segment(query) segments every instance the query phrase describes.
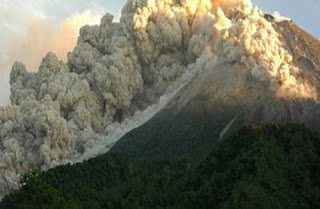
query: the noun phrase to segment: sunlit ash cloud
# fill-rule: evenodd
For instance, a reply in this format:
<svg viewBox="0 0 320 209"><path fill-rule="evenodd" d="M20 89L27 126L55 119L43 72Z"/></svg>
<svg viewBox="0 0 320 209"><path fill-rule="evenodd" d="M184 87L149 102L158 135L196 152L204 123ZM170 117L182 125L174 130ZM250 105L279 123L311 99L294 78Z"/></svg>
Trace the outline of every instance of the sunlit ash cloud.
<svg viewBox="0 0 320 209"><path fill-rule="evenodd" d="M4 31L8 34L3 35L6 39L3 43L1 48L3 48L2 53L0 53L0 72L2 87L0 91L0 105L2 106L9 103L9 86L8 82L9 78L9 72L14 62L18 60L24 63L29 71L35 71L38 67L42 59L49 51L54 53L62 60L66 61L66 56L69 51L71 51L76 44L80 27L87 24L91 25L99 23L101 15L94 12L88 9L83 12L73 14L65 18L60 22L58 24L49 18L36 16L27 16L26 25L20 26L23 30L16 33L12 30Z"/></svg>
<svg viewBox="0 0 320 209"><path fill-rule="evenodd" d="M30 70L37 69L39 64L41 60L45 55L49 51L53 52L61 59L65 60L67 52L69 52L75 45L77 40L79 28L83 25L88 24L95 24L99 23L100 15L93 14L90 10L86 10L86 11L80 14L76 14L66 18L61 23L59 28L55 28L49 20L39 19L32 19L25 35L17 39L12 41L10 49L9 54L10 59L18 60L23 62Z"/></svg>

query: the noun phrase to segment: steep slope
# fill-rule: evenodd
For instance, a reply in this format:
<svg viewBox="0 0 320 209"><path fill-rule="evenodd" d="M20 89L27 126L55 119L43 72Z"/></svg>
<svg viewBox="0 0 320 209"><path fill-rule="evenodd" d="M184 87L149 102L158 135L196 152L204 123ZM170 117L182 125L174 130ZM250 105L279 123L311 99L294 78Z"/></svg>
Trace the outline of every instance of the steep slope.
<svg viewBox="0 0 320 209"><path fill-rule="evenodd" d="M311 98L302 98L296 95L278 96L269 86L268 82L260 82L250 76L250 69L243 65L235 63L222 63L212 68L208 68L198 73L184 89L180 91L158 115L144 125L128 134L119 141L110 152L130 153L134 156L139 156L144 159L153 158L164 158L169 159L187 155L189 160L198 160L207 154L208 150L212 149L217 141L222 139L234 131L248 124L265 124L275 122L288 123L292 122L301 123L314 130L320 131L319 111L320 107L318 101ZM286 43L285 47L292 53L294 63L301 71L300 77L310 81L319 92L320 69L318 64L320 60L320 42L304 31L292 21L272 22L275 29L279 32L281 40Z"/></svg>
<svg viewBox="0 0 320 209"><path fill-rule="evenodd" d="M130 159L108 153L84 163L71 166L64 166L54 169L35 177L29 174L27 184L20 190L5 198L1 206L6 209L25 208L78 208L125 208L166 208L183 209L187 208L204 209L241 208L248 209L252 208L275 209L281 208L300 209L316 209L320 207L320 135L311 131L300 125L283 125L273 124L264 126L257 125L246 127L219 143L201 163L197 166L186 170L181 167L182 162L155 161L151 164L146 163L142 164Z"/></svg>
<svg viewBox="0 0 320 209"><path fill-rule="evenodd" d="M228 87L230 91L227 98L223 100L219 100L215 98L216 95L217 83L229 82L227 79L231 79L236 82L230 82L238 86L237 81L241 83L239 76L229 75L234 73L242 75L238 68L231 65L223 65L225 78L221 79L221 75L215 76L221 72L211 71L198 75L169 103L167 108L163 110L152 119L142 126L132 131L117 142L115 146L111 149L111 153L117 152L131 154L135 157L140 156L144 159L163 159L161 158L169 159L186 158L187 161L194 160L198 160L207 155L214 145L222 135L221 134L226 127L233 119L237 119L232 126L237 128L237 124L241 119L241 112L244 105L241 101L241 98L237 97L238 92L232 90L232 86Z"/></svg>
<svg viewBox="0 0 320 209"><path fill-rule="evenodd" d="M311 68L315 70L319 71L320 61L320 43L318 39L314 37L298 26L295 22L291 21L284 21L275 25L275 29L282 35L284 41L285 41L288 48L293 56L294 60L298 64L305 64L309 63L308 67L305 66L306 69Z"/></svg>

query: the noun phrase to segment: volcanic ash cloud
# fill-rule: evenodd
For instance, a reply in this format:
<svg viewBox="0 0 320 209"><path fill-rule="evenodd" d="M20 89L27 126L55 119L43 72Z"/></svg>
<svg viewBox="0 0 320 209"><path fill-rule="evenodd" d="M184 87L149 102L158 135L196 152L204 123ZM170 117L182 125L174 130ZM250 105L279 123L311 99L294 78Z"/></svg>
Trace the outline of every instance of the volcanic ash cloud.
<svg viewBox="0 0 320 209"><path fill-rule="evenodd" d="M29 169L36 167L45 170L60 165L73 162L76 156L83 156L108 134L108 127L112 124L129 118L135 113L142 110L155 103L172 84L185 73L191 70L201 71L205 67L214 68L216 63L241 63L249 69L249 75L257 81L269 83L269 88L276 96L314 99L317 97L315 89L300 78L300 70L292 64L292 58L271 23L264 18L264 14L259 8L254 8L249 0L235 1L186 0L175 1L170 0L129 0L123 9L120 23L114 23L111 15L107 14L101 20L100 26L85 26L81 29L77 45L72 52L68 54L68 63L61 62L53 53L48 53L42 61L38 72L30 74L22 63L15 62L10 77L12 105L0 109L0 194L6 194L12 189L17 187L19 175Z"/></svg>

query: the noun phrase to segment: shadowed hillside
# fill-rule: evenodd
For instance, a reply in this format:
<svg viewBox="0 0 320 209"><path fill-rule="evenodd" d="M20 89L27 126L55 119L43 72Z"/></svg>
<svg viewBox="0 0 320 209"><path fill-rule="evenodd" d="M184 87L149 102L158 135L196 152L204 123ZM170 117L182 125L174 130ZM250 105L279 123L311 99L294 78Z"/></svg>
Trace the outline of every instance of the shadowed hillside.
<svg viewBox="0 0 320 209"><path fill-rule="evenodd" d="M95 209L108 208L133 209L137 208L198 209L206 208L227 209L239 208L248 209L254 208L275 209L289 208L294 209L316 209L320 207L320 135L311 131L300 125L283 125L274 124L265 126L253 125L242 129L228 138L220 142L200 164L189 167L184 166L182 162L150 160L143 163L127 159L119 155L107 154L77 165L59 167L37 176L36 173L29 173L22 178L27 184L4 199L0 208L12 209L59 208Z"/></svg>

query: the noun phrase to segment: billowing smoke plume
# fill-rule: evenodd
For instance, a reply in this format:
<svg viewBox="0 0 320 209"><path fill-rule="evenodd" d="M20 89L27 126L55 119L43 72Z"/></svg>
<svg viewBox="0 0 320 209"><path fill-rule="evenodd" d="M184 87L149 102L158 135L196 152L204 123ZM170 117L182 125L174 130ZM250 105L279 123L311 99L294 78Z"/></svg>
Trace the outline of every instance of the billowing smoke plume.
<svg viewBox="0 0 320 209"><path fill-rule="evenodd" d="M200 71L204 68L213 68L220 63L241 63L251 71L249 75L257 81L267 83L276 96L291 97L313 98L317 96L315 90L300 77L300 71L292 63L292 57L280 40L279 34L275 31L271 23L266 20L262 11L257 8L253 8L251 2L247 0L230 1L192 0L129 0L123 9L120 23L114 23L111 15L105 15L101 20L100 26L84 26L81 30L77 45L69 55L67 65L50 52L43 60L37 73L28 73L25 66L18 62L13 66L10 78L12 105L0 109L0 193L4 194L17 185L18 175L31 168L37 167L43 170L74 161L76 156L86 156L93 147L107 136L111 124L121 122L158 101L161 95L185 73L189 71Z"/></svg>

